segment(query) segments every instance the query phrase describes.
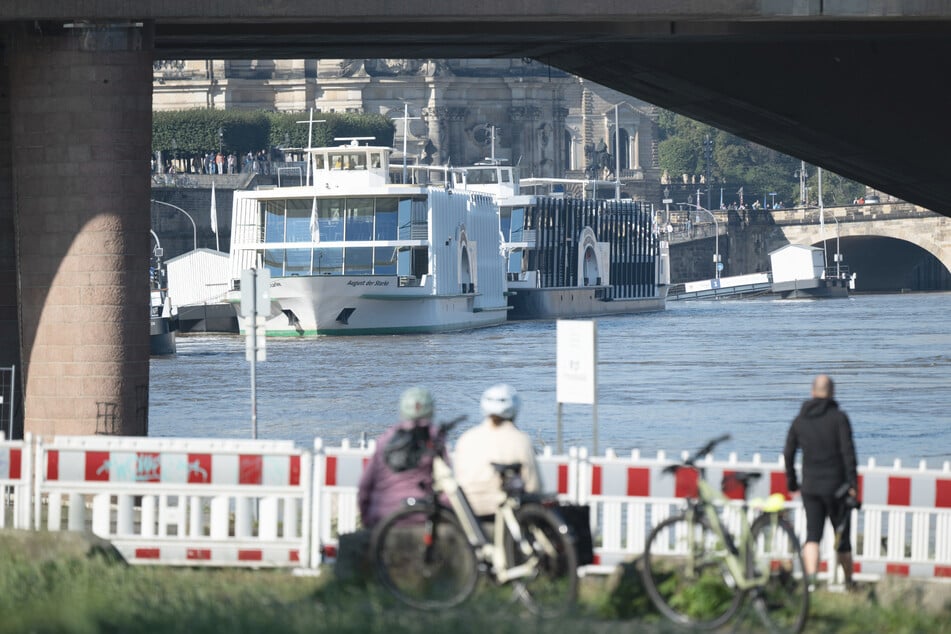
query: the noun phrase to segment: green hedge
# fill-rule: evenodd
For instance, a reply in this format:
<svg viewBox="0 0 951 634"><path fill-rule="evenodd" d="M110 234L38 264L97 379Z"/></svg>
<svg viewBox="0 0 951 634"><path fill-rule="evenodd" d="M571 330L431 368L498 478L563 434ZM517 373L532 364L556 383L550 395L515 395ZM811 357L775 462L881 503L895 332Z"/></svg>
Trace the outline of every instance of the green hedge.
<svg viewBox="0 0 951 634"><path fill-rule="evenodd" d="M308 113L282 113L258 111L194 109L181 111L162 111L153 113L152 151L174 154L185 158L206 154L210 151L241 154L280 147L308 147ZM334 137L374 137L373 145L392 146L395 129L394 123L382 115L346 113L316 113L314 119L323 123L314 123L312 146L332 145Z"/></svg>

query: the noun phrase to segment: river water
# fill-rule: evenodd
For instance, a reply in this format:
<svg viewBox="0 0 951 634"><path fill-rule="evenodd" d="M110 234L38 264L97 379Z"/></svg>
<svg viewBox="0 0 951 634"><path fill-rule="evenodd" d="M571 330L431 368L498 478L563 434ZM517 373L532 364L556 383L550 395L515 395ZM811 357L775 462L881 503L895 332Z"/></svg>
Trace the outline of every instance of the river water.
<svg viewBox="0 0 951 634"><path fill-rule="evenodd" d="M828 372L837 382L837 399L852 421L860 463L873 456L881 466L898 459L913 467L922 459L935 469L951 456L951 293L894 295L858 295L846 300L821 301L764 299L672 302L663 313L597 318L599 448L650 455L661 449L671 453L694 449L716 434L731 433L734 439L722 448L746 460L759 452L766 461L780 455L788 426L808 392L813 375ZM478 402L482 391L495 382L511 382L524 397L519 423L542 446L556 444L555 359L556 323L548 322L512 322L496 328L449 334L267 340L267 361L257 365L258 438L291 440L308 447L316 436L330 443L375 436L395 420L398 396L404 388L418 383L434 390L438 420L468 414L470 424L479 420ZM178 337L178 355L151 361L150 436L251 438L250 364L245 360L243 336L192 335ZM592 446L593 410L589 405L563 405L565 446Z"/></svg>

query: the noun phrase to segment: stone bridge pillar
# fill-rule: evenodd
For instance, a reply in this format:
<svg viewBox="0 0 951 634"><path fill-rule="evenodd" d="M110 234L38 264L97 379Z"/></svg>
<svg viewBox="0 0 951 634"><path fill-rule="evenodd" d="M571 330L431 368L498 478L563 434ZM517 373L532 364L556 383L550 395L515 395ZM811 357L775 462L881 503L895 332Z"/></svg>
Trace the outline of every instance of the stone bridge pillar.
<svg viewBox="0 0 951 634"><path fill-rule="evenodd" d="M147 434L149 366L148 272L150 261L150 163L153 42L151 24L35 23L13 25L5 34L6 69L9 74L9 124L11 132L12 197L0 202L12 206L15 227L20 354L24 381L24 431L39 434Z"/></svg>

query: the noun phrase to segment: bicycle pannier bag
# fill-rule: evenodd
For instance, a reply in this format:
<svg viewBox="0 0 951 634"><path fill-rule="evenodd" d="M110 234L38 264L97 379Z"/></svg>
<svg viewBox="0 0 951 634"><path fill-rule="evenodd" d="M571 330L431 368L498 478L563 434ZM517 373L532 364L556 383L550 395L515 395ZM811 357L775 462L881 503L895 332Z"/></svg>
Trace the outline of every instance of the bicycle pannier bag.
<svg viewBox="0 0 951 634"><path fill-rule="evenodd" d="M586 505L567 505L563 504L558 506L558 512L572 532L577 558L578 567L594 563L593 542L590 527L590 507Z"/></svg>

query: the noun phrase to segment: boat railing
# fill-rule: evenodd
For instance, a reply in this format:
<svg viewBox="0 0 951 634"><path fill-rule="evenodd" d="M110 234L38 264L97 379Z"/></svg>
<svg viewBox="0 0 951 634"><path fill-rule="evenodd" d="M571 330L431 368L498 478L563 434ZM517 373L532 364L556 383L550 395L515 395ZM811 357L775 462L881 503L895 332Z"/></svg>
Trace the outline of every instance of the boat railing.
<svg viewBox="0 0 951 634"><path fill-rule="evenodd" d="M850 278L851 274L848 265L841 265L837 266L833 266L825 267L823 274L823 279L840 279L845 280Z"/></svg>

